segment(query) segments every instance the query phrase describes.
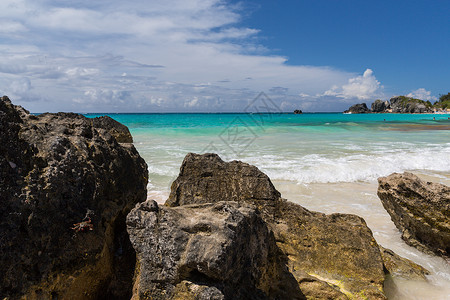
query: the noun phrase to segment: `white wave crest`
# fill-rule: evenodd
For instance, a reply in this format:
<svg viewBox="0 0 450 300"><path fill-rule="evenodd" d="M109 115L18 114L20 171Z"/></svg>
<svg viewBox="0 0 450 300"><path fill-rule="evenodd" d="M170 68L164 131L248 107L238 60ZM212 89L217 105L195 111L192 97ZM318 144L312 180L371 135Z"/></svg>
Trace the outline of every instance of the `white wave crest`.
<svg viewBox="0 0 450 300"><path fill-rule="evenodd" d="M319 155L315 154L287 160L283 161L278 159L272 160L263 157L263 160L255 163L260 166L262 171L266 172L271 179L295 181L300 184L317 183L353 182L362 181L372 181L381 176L386 176L394 172L414 171L412 170L424 171L450 172L450 148L437 150L435 149L409 151L363 154L358 154L336 157L330 157L326 155Z"/></svg>

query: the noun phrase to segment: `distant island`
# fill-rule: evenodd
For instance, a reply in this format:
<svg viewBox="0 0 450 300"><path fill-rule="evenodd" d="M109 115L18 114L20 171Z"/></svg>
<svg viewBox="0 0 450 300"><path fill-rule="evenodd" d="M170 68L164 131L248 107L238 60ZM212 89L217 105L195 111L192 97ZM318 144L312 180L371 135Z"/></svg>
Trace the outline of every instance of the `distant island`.
<svg viewBox="0 0 450 300"><path fill-rule="evenodd" d="M438 101L433 104L429 101L414 98L405 96L397 96L390 99L390 101L385 101L378 99L373 102L370 109L367 107L366 103L352 105L348 110L344 111L345 114L375 113L450 113L450 93L445 95L441 95Z"/></svg>

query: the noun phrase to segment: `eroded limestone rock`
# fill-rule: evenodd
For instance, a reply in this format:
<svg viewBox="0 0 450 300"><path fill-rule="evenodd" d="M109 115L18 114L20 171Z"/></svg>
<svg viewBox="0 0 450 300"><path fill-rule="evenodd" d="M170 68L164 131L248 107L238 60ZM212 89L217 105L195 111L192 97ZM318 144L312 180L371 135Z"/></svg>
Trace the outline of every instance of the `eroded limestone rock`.
<svg viewBox="0 0 450 300"><path fill-rule="evenodd" d="M173 208L158 205L155 201L151 200L137 205L127 217L127 226L133 246L136 250L140 267L136 299L196 299L305 299L299 289L294 278L288 271L285 263L286 259L277 247L273 236L255 208L235 202L219 202L212 204L202 204L186 205Z"/></svg>
<svg viewBox="0 0 450 300"><path fill-rule="evenodd" d="M178 178L172 183L170 196L165 204L169 206L177 206L187 204L193 204L208 203L222 201L244 201L248 200L257 201L274 201L280 198L280 194L275 188L267 175L263 173L256 167L248 164L236 161L230 162L224 162L217 154L208 154L200 155L189 153L186 156L182 164Z"/></svg>
<svg viewBox="0 0 450 300"><path fill-rule="evenodd" d="M441 184L428 182L424 182L415 175L411 173L406 172L402 174L394 173L386 177L382 177L378 179L378 195L381 200L384 207L390 215L394 223L402 233L402 237L406 243L428 253L433 253L439 255L448 257L450 254L450 188Z"/></svg>
<svg viewBox="0 0 450 300"><path fill-rule="evenodd" d="M25 109L13 105L7 97L1 97L0 103L0 295L15 298L24 295L30 299L49 299L53 298L78 299L96 299L100 297L125 298L130 295L135 257L135 253L126 234L125 217L135 204L146 199L147 166L132 144L119 144L114 136L117 132L115 126L109 128L103 120L101 127L96 127L97 122L77 114L69 113L30 115ZM87 225L72 229L77 222Z"/></svg>
<svg viewBox="0 0 450 300"><path fill-rule="evenodd" d="M186 157L180 169L180 175L173 184L167 204L171 206L232 200L249 203L257 207L266 223L274 233L278 246L288 258L289 269L299 283L305 283L305 272L316 279L317 286L321 285L320 281L328 283L330 293L335 293L333 297L357 297L375 299L384 299L383 288L384 277L383 262L378 246L364 220L356 215L338 214L327 215L310 211L298 205L282 199L267 176L255 167L238 161L224 162L215 154L198 155L190 153ZM323 299L323 289L311 290L307 293L312 297Z"/></svg>
<svg viewBox="0 0 450 300"><path fill-rule="evenodd" d="M418 280L425 281L427 280L426 275L430 275L430 272L421 266L409 260L398 255L391 250L380 246L381 253L383 258L384 264L386 268L389 272L392 277L400 277L404 279L418 281Z"/></svg>

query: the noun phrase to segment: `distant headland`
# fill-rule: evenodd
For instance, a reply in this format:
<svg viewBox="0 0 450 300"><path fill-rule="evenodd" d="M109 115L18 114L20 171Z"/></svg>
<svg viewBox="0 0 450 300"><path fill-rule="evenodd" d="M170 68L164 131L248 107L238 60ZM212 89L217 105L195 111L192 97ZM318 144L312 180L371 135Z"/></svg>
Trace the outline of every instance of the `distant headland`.
<svg viewBox="0 0 450 300"><path fill-rule="evenodd" d="M389 102L378 99L373 102L370 109L367 107L366 103L352 105L348 110L344 111L345 114L375 113L450 113L450 93L440 96L439 100L432 104L429 100L427 101L405 96L400 96L392 97Z"/></svg>

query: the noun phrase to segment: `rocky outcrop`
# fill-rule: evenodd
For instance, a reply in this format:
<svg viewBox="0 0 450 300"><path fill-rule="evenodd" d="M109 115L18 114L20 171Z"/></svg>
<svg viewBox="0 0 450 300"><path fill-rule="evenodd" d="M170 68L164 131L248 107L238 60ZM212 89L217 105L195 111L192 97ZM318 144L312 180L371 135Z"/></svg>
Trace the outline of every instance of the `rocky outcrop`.
<svg viewBox="0 0 450 300"><path fill-rule="evenodd" d="M385 299L382 290L384 278L383 261L377 244L363 219L355 215L337 214L328 215L310 211L300 206L280 198L280 194L274 187L269 178L255 167L238 161L224 162L215 154L196 155L191 153L186 156L180 169L180 174L173 184L170 196L166 204L173 206L202 203L213 203L221 201L236 201L242 203L248 203L257 207L263 219L274 233L277 245L288 258L287 264L304 294L308 292L309 297L319 299L334 299L350 297L367 297L373 299Z"/></svg>
<svg viewBox="0 0 450 300"><path fill-rule="evenodd" d="M140 268L137 278L135 299L301 299L305 299L292 275L288 271L285 264L286 257L277 248L274 237L265 224L254 207L233 202L219 202L212 204L185 205L173 208L158 205L155 201L151 200L140 204L127 216L128 231L140 262Z"/></svg>
<svg viewBox="0 0 450 300"><path fill-rule="evenodd" d="M200 155L189 153L186 156L180 169L180 173L176 180L172 183L170 196L165 204L169 206L176 206L188 204L194 204L209 203L221 201L270 201L274 201L280 198L280 194L275 188L267 175L261 172L257 167L237 161L225 162L216 154L208 154Z"/></svg>
<svg viewBox="0 0 450 300"><path fill-rule="evenodd" d="M371 111L375 113L379 113L386 112L390 107L390 103L387 101L383 101L379 99L378 99L374 101L371 106Z"/></svg>
<svg viewBox="0 0 450 300"><path fill-rule="evenodd" d="M450 188L441 184L428 182L424 182L413 174L406 172L402 174L394 173L386 177L382 177L378 179L378 195L381 200L384 207L390 215L395 225L402 232L402 237L408 244L426 252L448 257L450 253Z"/></svg>
<svg viewBox="0 0 450 300"><path fill-rule="evenodd" d="M390 99L390 106L392 110L393 113L427 113L427 112L431 113L432 111L430 107L427 107L426 102L421 100L403 96L397 96L399 97L394 97ZM431 107L431 102L430 105Z"/></svg>
<svg viewBox="0 0 450 300"><path fill-rule="evenodd" d="M360 104L356 104L351 106L348 110L344 111L344 113L358 114L363 113L369 113L370 111L367 106L366 103L362 103Z"/></svg>
<svg viewBox="0 0 450 300"><path fill-rule="evenodd" d="M125 217L135 204L146 199L147 166L132 144L118 144L131 141L123 127L109 118L89 119L77 114L66 113L31 115L24 109L11 103L7 97L2 97L0 101L0 255L0 294L4 297L16 298L22 296L32 299L70 299L129 298L131 292L135 255L126 231Z"/></svg>
<svg viewBox="0 0 450 300"><path fill-rule="evenodd" d="M398 277L409 280L418 281L427 281L426 275L430 275L430 272L421 266L409 260L398 255L391 250L380 246L380 248L385 268L389 271L389 274L393 277Z"/></svg>
<svg viewBox="0 0 450 300"><path fill-rule="evenodd" d="M302 114L303 113L302 110L294 110L294 114Z"/></svg>
<svg viewBox="0 0 450 300"><path fill-rule="evenodd" d="M422 100L404 96L398 96L390 99L390 101L383 101L378 99L373 102L370 109L368 109L365 103L360 104L356 104L352 106L347 110L343 113L350 113L354 114L363 113L433 113L433 108L439 108L434 106L428 101L424 101Z"/></svg>
<svg viewBox="0 0 450 300"><path fill-rule="evenodd" d="M96 128L101 128L107 130L109 134L111 134L115 138L117 142L122 143L133 143L133 139L131 134L128 128L124 125L107 116L101 116L103 117L92 118L92 125Z"/></svg>

